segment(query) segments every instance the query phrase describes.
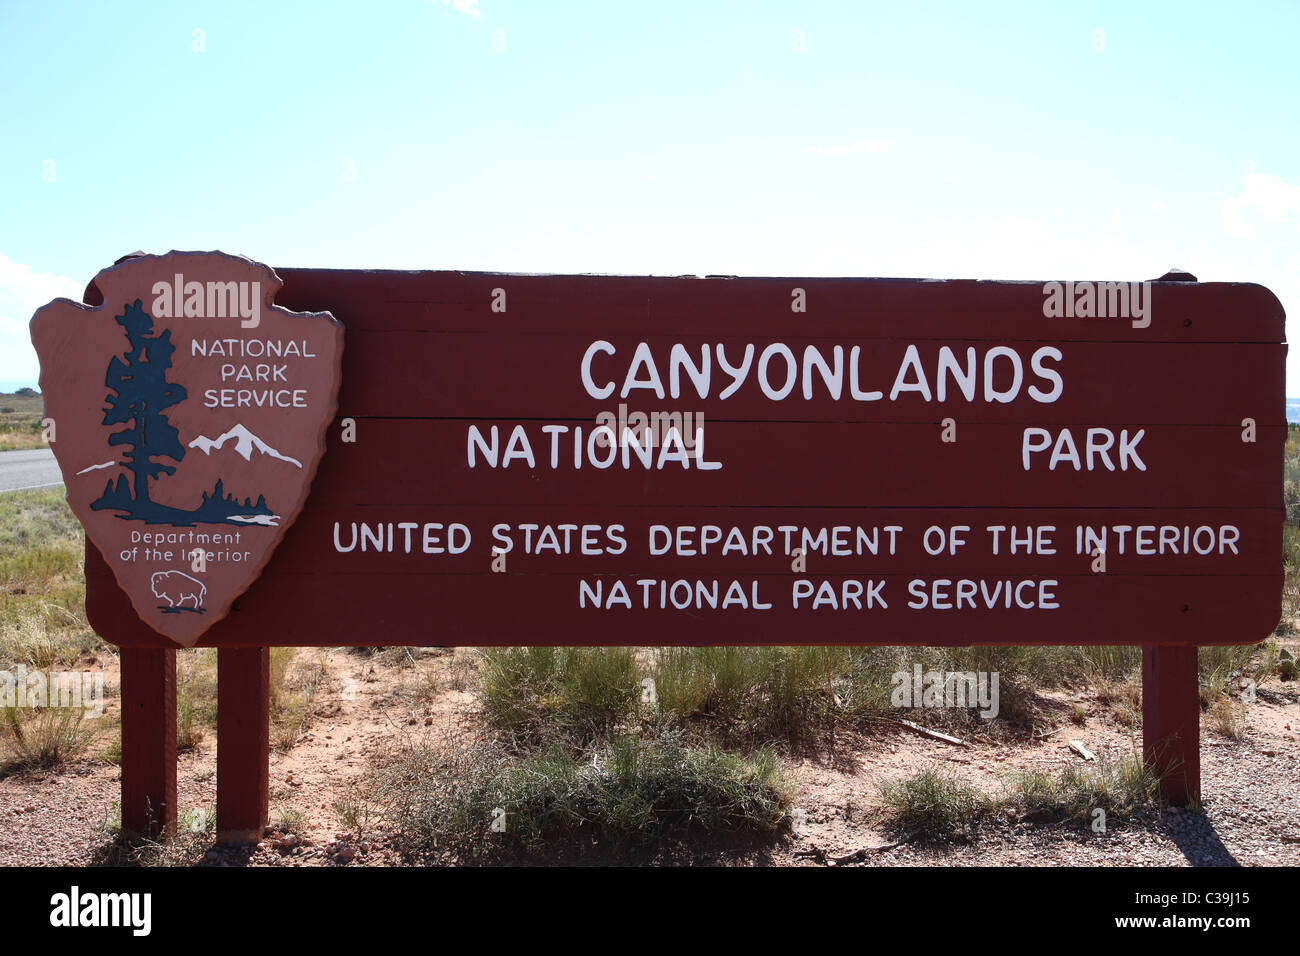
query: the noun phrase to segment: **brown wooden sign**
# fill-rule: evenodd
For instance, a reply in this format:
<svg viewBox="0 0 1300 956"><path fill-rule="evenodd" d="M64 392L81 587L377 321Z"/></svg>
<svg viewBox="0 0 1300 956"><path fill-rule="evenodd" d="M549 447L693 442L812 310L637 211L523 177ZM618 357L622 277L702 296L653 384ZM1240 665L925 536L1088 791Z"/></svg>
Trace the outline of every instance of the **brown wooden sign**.
<svg viewBox="0 0 1300 956"><path fill-rule="evenodd" d="M1281 452L1285 434L1283 312L1274 295L1257 285L1189 282L1092 283L545 276L282 269L281 307L338 316L348 335L339 405L310 497L274 557L225 618L185 632L205 645L456 644L688 644L1247 643L1265 638L1280 617ZM148 293L117 284L131 264L96 280L105 297L93 338L38 337L71 498L100 548L87 548L88 614L98 633L124 646L159 643L158 601L130 602L112 576L129 532L150 526L86 509L105 490L102 475L84 492L78 471L113 457L100 419L62 431L74 408L100 415L105 357L129 348L112 316ZM243 424L280 457L260 455L255 481L232 490L255 501L274 468L299 481L310 475L330 398L334 333L326 321L268 309L256 339L302 342L317 357L293 361L290 376L308 391L308 411L209 415L200 396L223 391L223 358L192 359L193 342L217 337L175 320L172 343L185 355L195 416L173 418L187 444ZM220 474L206 466L231 448L191 449L183 464L205 463L167 505L192 507ZM244 535L280 534L298 508L266 483L281 528L243 527ZM85 310L57 306L86 327Z"/></svg>
<svg viewBox="0 0 1300 956"><path fill-rule="evenodd" d="M272 304L281 282L272 270L243 258L216 253L174 253L133 258L100 273L94 281L103 299L92 307L60 299L39 310L31 322L31 336L41 362L45 410L71 506L115 582L114 593L133 608L133 624L188 647L226 614L235 598L256 578L302 507L324 448L324 432L334 416L342 350L342 326L327 313L298 314Z"/></svg>

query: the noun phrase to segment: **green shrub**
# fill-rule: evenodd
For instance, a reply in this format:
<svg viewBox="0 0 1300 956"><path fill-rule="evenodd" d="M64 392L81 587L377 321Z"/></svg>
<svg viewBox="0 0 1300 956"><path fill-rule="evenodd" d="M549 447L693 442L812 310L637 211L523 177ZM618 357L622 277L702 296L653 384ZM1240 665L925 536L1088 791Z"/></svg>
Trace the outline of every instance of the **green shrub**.
<svg viewBox="0 0 1300 956"><path fill-rule="evenodd" d="M640 693L634 652L631 648L611 647L579 648L532 647L485 649L481 680L481 696L486 716L492 725L529 745L556 737L581 743L611 730L627 717Z"/></svg>
<svg viewBox="0 0 1300 956"><path fill-rule="evenodd" d="M94 742L99 728L98 720L87 717L80 707L49 707L31 708L5 707L0 712L0 724L6 735L5 753L0 755L0 771L40 772L57 767L84 754Z"/></svg>
<svg viewBox="0 0 1300 956"><path fill-rule="evenodd" d="M624 735L576 756L556 746L521 758L494 741L460 742L452 738L439 745L420 744L389 753L378 759L368 800L378 821L391 832L394 842L416 854L438 849L474 853L493 848L538 848L557 839L589 839L646 844L686 830L775 829L783 819L792 793L773 752L764 749L746 755L710 746L688 747L678 737L670 735L649 741Z"/></svg>
<svg viewBox="0 0 1300 956"><path fill-rule="evenodd" d="M1013 774L1001 804L1026 812L1046 811L1054 817L1072 820L1090 820L1094 810L1101 809L1111 818L1125 819L1147 806L1157 803L1159 798L1159 780L1154 771L1144 765L1140 756L1135 754L1121 759L1103 759L1092 765L1070 765L1053 775L1043 771L1030 771Z"/></svg>
<svg viewBox="0 0 1300 956"><path fill-rule="evenodd" d="M896 648L806 647L667 647L654 650L653 676L659 713L673 723L684 724L699 718L714 718L733 723L758 735L795 735L808 732L818 724L881 713L889 708L890 677L898 666Z"/></svg>
<svg viewBox="0 0 1300 956"><path fill-rule="evenodd" d="M923 828L937 833L966 829L978 823L996 808L995 802L978 789L946 773L931 769L900 780L884 784L879 788L888 818L895 827L908 829Z"/></svg>

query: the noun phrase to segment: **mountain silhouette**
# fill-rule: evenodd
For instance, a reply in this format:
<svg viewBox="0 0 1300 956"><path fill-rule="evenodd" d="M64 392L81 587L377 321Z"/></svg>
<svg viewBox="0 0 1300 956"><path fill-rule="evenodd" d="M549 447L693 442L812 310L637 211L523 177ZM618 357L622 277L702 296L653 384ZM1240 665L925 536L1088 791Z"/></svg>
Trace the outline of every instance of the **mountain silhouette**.
<svg viewBox="0 0 1300 956"><path fill-rule="evenodd" d="M254 434L241 424L237 424L214 440L201 435L189 443L188 448L197 448L210 456L213 449L222 450L228 441L233 440L232 449L246 461L250 461L254 450L271 457L291 464L301 469L302 465L298 460L282 454Z"/></svg>

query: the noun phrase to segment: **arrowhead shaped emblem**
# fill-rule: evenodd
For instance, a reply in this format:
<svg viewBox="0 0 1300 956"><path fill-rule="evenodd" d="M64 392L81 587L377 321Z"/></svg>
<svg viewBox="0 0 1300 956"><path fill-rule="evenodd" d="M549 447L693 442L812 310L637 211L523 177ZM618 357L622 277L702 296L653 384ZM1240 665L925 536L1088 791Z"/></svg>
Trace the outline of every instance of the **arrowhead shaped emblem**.
<svg viewBox="0 0 1300 956"><path fill-rule="evenodd" d="M96 307L61 298L39 309L31 321L31 337L39 357L46 418L52 420L51 445L62 471L70 505L145 623L182 646L192 646L259 574L305 503L336 410L344 327L330 313L295 313L272 304L282 282L270 267L223 253L173 253L132 258L99 273L95 281L104 301Z"/></svg>

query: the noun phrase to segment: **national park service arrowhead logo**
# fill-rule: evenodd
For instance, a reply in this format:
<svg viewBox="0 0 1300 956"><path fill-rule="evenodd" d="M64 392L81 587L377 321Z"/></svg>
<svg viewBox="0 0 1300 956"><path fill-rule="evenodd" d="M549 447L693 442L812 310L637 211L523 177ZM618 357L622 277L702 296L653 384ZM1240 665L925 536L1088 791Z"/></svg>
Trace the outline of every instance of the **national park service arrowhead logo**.
<svg viewBox="0 0 1300 956"><path fill-rule="evenodd" d="M46 418L53 420L52 446L61 469L70 505L145 622L182 646L192 646L258 575L305 502L336 410L344 327L329 313L295 313L272 305L281 282L270 267L225 253L173 253L129 259L95 277L104 302L93 307L61 298L39 309L31 321L31 337L39 357Z"/></svg>

